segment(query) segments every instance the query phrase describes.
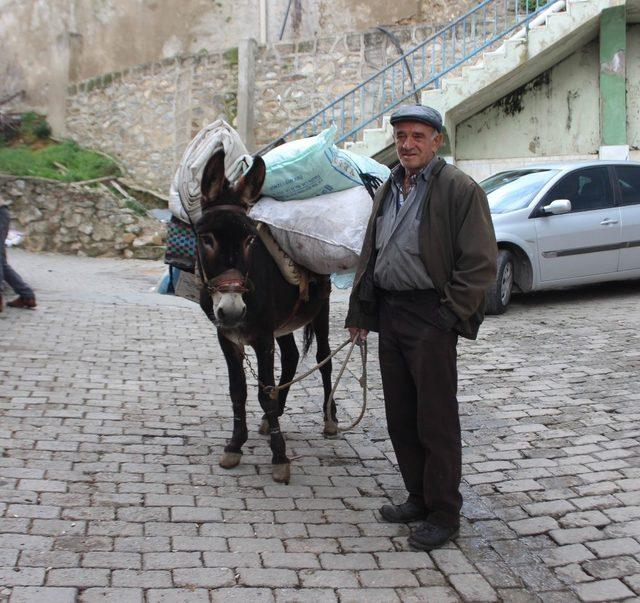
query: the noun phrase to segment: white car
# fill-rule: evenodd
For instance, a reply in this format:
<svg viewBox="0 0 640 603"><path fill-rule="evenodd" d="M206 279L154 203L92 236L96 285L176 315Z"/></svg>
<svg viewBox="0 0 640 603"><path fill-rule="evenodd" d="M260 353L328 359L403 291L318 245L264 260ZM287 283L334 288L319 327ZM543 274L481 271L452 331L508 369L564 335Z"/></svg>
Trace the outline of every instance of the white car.
<svg viewBox="0 0 640 603"><path fill-rule="evenodd" d="M499 173L479 183L487 194L499 248L497 278L487 295L487 313L498 314L505 312L513 291L525 292L614 280L640 278L640 163L619 161L594 161L580 163L540 164Z"/></svg>

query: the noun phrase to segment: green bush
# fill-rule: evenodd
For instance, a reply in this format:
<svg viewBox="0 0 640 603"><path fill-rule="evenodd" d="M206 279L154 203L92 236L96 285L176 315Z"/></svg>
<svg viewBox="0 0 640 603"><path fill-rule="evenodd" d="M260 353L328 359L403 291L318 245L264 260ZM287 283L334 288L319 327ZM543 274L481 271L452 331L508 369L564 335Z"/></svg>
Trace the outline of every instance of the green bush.
<svg viewBox="0 0 640 603"><path fill-rule="evenodd" d="M549 0L519 0L519 8L521 12L526 12L530 13L534 12L538 9L542 7L551 1Z"/></svg>
<svg viewBox="0 0 640 603"><path fill-rule="evenodd" d="M27 143L31 143L40 140L48 139L51 135L51 129L47 122L45 117L33 112L29 112L21 114L20 132L23 140Z"/></svg>

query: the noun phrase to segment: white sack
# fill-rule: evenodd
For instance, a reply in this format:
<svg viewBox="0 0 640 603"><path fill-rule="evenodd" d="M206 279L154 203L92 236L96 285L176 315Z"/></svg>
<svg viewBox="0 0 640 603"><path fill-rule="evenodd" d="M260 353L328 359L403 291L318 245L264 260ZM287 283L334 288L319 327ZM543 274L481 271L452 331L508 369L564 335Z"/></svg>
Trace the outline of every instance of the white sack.
<svg viewBox="0 0 640 603"><path fill-rule="evenodd" d="M307 199L283 202L267 197L260 199L249 212L249 216L268 225L275 239L285 252L296 262L314 272L322 274L345 271L355 267L361 250L368 221L372 207L372 199L363 185L345 190Z"/></svg>
<svg viewBox="0 0 640 603"><path fill-rule="evenodd" d="M201 212L201 182L203 170L209 158L219 150L224 148L225 154L225 173L228 180L235 181L246 169L252 163L252 159L238 133L226 121L219 119L201 129L188 146L184 153L171 185L169 197L169 209L175 217L189 223L189 216L194 224L199 219Z"/></svg>

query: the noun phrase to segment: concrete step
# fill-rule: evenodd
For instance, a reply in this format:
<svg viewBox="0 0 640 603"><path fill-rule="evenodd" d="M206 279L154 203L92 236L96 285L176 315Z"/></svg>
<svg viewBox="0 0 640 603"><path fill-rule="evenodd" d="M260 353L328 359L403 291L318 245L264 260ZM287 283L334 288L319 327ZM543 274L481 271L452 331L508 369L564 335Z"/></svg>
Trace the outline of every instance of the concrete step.
<svg viewBox="0 0 640 603"><path fill-rule="evenodd" d="M498 47L482 53L476 63L463 65L441 79L441 87L422 91L421 103L432 106L440 111L450 129L470 112L479 110L496 100L514 88L525 83L550 66L546 63L561 55L555 48L561 48L568 38L589 24L594 25L602 9L618 4L620 0L566 0L554 4L531 21L528 28L521 28ZM392 130L387 121L385 127L364 130L362 143L352 144L350 148L370 155L382 149L376 145L388 146L392 140Z"/></svg>

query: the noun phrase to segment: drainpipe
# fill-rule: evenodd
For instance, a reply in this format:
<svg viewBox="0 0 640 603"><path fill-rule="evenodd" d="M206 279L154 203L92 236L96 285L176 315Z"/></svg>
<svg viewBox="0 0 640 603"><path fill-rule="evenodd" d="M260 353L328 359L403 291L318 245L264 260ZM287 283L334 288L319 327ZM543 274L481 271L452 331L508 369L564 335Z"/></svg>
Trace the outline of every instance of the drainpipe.
<svg viewBox="0 0 640 603"><path fill-rule="evenodd" d="M600 139L600 159L625 160L629 158L629 148L627 136L626 85L626 9L625 4L603 10L600 17Z"/></svg>
<svg viewBox="0 0 640 603"><path fill-rule="evenodd" d="M237 129L240 136L249 151L253 151L255 143L254 139L255 117L254 111L255 99L255 81L256 77L255 68L255 58L257 47L256 41L252 39L245 39L240 41L238 49L238 79L237 102Z"/></svg>

